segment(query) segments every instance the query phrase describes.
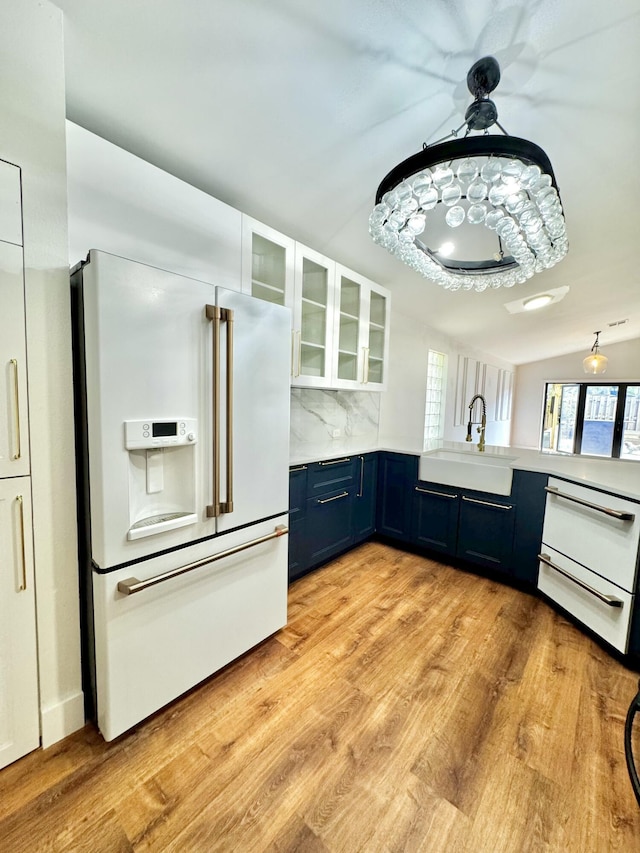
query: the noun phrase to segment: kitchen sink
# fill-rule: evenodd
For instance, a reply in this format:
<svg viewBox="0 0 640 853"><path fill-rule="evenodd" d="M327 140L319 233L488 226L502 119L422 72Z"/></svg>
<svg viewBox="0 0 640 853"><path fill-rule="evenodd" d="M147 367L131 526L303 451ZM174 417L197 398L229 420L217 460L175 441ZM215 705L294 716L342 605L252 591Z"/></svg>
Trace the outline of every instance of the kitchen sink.
<svg viewBox="0 0 640 853"><path fill-rule="evenodd" d="M511 466L517 457L495 454L475 450L463 451L439 449L421 454L419 462L419 479L425 481L451 486L502 495L510 495L513 471Z"/></svg>

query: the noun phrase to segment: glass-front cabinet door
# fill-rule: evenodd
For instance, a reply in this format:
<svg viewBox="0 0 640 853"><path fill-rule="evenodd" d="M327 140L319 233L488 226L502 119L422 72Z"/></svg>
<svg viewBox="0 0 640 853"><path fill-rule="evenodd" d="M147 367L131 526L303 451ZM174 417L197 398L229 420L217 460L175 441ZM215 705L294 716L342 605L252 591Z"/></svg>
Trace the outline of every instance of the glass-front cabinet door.
<svg viewBox="0 0 640 853"><path fill-rule="evenodd" d="M360 350L361 334L362 286L344 273L339 276L339 311L337 315L337 354L336 377L338 381L350 384L358 382L362 377L363 354Z"/></svg>
<svg viewBox="0 0 640 853"><path fill-rule="evenodd" d="M294 271L295 241L259 222L243 215L242 264L242 291L260 299L292 308L294 297Z"/></svg>
<svg viewBox="0 0 640 853"><path fill-rule="evenodd" d="M331 376L332 338L333 328L332 324L335 300L335 262L297 243L296 248L293 324L293 385L307 387L328 387Z"/></svg>
<svg viewBox="0 0 640 853"><path fill-rule="evenodd" d="M345 268L337 266L336 273L338 303L334 328L335 343L334 380L335 387L356 388L364 390L383 390L386 386L386 373L389 333L388 321L389 313L389 292L365 278Z"/></svg>

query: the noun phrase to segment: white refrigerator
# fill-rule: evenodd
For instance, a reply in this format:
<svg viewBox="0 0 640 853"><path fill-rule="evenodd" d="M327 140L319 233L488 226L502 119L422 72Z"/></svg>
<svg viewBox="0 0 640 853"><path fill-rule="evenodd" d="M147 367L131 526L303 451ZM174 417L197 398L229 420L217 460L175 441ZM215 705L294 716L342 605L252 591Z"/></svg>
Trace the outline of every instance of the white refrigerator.
<svg viewBox="0 0 640 853"><path fill-rule="evenodd" d="M92 249L87 260L72 270L81 576L84 600L85 671L99 728L105 739L112 740L276 631L286 623L290 321L288 309L235 292Z"/></svg>

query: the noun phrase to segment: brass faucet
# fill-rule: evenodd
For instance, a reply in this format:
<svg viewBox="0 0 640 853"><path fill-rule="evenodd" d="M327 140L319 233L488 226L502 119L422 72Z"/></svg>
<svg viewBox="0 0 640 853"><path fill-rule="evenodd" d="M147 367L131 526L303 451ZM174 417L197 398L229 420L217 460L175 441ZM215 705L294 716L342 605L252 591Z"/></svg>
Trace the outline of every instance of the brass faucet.
<svg viewBox="0 0 640 853"><path fill-rule="evenodd" d="M477 430L480 435L478 446L479 453L485 451L486 410L486 402L484 397L477 393L471 400L469 407L470 414L467 429L466 442L472 442L472 426L477 424L478 428ZM482 405L481 423L472 422L472 410L474 405L477 400L480 400Z"/></svg>

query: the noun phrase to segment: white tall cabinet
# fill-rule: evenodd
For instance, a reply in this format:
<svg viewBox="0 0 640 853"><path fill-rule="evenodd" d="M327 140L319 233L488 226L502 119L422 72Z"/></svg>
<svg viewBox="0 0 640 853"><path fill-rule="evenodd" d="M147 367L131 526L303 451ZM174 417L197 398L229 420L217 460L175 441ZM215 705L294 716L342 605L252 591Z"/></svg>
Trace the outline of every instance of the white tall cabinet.
<svg viewBox="0 0 640 853"><path fill-rule="evenodd" d="M0 769L38 746L40 737L33 553L26 368L25 320L20 168L0 160L0 319Z"/></svg>

